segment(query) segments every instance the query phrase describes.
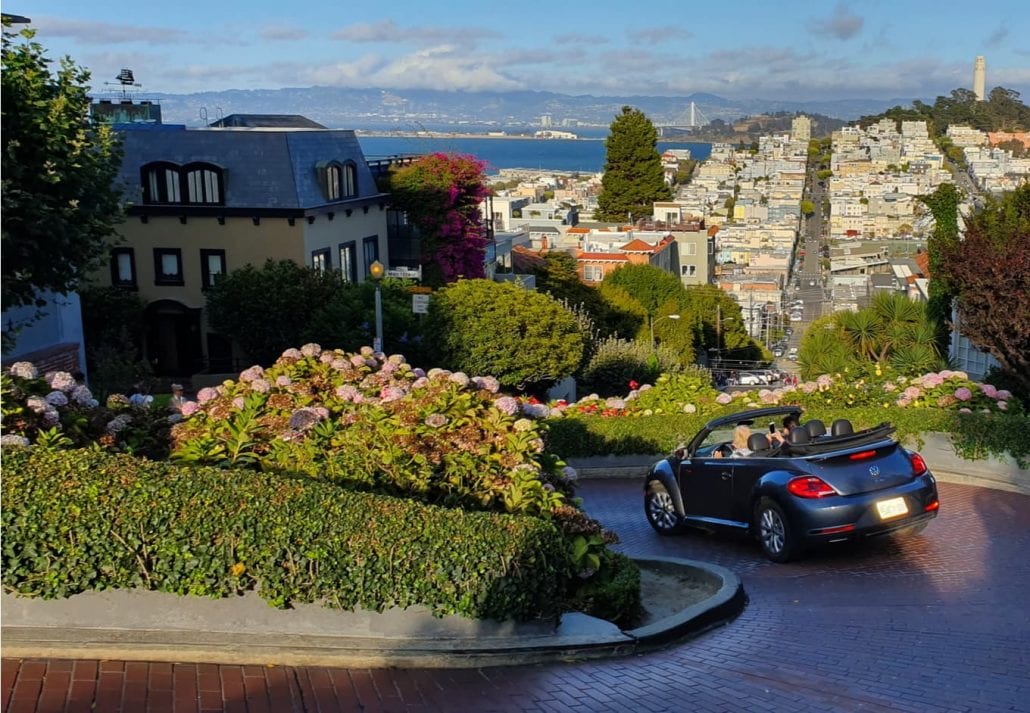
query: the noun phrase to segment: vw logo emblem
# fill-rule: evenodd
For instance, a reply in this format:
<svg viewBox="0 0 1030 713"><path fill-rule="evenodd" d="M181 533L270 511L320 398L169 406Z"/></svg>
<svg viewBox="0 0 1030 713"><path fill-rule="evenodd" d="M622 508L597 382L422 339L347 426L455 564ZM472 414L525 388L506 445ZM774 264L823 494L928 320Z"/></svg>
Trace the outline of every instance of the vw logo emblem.
<svg viewBox="0 0 1030 713"><path fill-rule="evenodd" d="M878 466L871 466L869 469L869 473L873 479L879 479L880 475L880 470Z"/></svg>

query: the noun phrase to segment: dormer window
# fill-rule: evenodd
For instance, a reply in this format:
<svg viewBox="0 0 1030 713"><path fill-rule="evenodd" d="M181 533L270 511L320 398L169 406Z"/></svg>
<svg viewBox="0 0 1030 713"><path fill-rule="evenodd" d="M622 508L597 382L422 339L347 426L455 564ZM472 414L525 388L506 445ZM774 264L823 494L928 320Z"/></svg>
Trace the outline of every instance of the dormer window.
<svg viewBox="0 0 1030 713"><path fill-rule="evenodd" d="M187 191L187 202L194 204L222 204L222 172L220 168L209 164L190 164L183 169Z"/></svg>
<svg viewBox="0 0 1030 713"><path fill-rule="evenodd" d="M357 174L355 165L351 162L343 162L332 161L330 162L321 162L316 166L323 192L327 201L336 201L357 196Z"/></svg>
<svg viewBox="0 0 1030 713"><path fill-rule="evenodd" d="M181 203L180 177L178 165L169 163L160 162L149 164L143 167L143 202L149 204L170 203Z"/></svg>
<svg viewBox="0 0 1030 713"><path fill-rule="evenodd" d="M142 167L143 200L145 204L167 204L220 205L224 204L224 172L222 168L209 163L193 163L182 167L168 162L153 162Z"/></svg>

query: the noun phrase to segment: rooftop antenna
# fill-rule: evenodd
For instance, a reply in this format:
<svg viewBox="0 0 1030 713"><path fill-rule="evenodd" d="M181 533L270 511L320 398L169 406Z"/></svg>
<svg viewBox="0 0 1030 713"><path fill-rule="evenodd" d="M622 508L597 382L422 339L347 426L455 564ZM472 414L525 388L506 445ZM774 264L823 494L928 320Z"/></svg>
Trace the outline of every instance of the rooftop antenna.
<svg viewBox="0 0 1030 713"><path fill-rule="evenodd" d="M105 86L121 86L121 99L124 100L130 99L129 88L141 88L142 84L135 82L133 71L128 68L123 68L115 78L118 84L111 82L104 82Z"/></svg>

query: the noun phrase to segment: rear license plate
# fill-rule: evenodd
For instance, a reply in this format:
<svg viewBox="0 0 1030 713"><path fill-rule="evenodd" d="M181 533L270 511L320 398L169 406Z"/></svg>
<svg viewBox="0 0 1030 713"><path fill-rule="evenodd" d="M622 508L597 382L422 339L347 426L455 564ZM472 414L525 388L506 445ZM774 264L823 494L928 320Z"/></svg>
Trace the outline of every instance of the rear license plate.
<svg viewBox="0 0 1030 713"><path fill-rule="evenodd" d="M904 497L899 497L876 502L876 508L880 519L884 520L907 514L908 510Z"/></svg>

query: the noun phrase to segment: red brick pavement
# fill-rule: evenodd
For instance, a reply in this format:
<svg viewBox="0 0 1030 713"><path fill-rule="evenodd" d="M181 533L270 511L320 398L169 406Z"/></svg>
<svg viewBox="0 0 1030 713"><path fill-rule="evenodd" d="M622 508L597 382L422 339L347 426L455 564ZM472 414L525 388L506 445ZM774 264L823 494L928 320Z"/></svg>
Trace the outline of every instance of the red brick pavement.
<svg viewBox="0 0 1030 713"><path fill-rule="evenodd" d="M2 671L2 709L11 713L50 713L84 711L137 713L217 711L292 713L351 711L670 711L709 713L752 711L848 711L924 713L1030 711L1030 557L1030 497L959 485L941 484L942 513L922 536L899 542L889 540L817 553L791 565L768 564L750 541L695 534L661 539L645 524L638 482L586 481L580 490L589 511L622 536L622 549L633 555L669 555L716 562L741 574L751 603L737 620L691 640L655 653L613 660L468 670L373 670L46 660L4 660Z"/></svg>

